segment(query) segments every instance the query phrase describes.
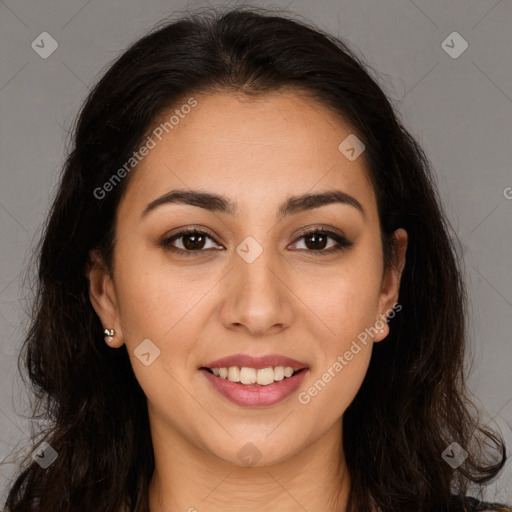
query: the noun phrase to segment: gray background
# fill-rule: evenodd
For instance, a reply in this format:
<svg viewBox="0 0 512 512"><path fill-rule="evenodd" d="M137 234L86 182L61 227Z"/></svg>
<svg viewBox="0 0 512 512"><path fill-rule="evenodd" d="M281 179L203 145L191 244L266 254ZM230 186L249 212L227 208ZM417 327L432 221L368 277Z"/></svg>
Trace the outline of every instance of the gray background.
<svg viewBox="0 0 512 512"><path fill-rule="evenodd" d="M512 4L510 0L461 0L446 2L430 0L323 0L314 4L303 0L283 2L255 2L251 5L285 8L304 16L329 32L343 36L381 74L380 83L395 102L405 123L423 146L436 169L441 196L464 257L471 308L470 328L473 364L469 382L478 402L485 410L484 419L493 420L501 430L512 452L512 349L510 332L512 311L512 137L512 35L511 24ZM20 280L40 231L66 153L67 133L83 98L107 64L163 17L174 12L217 3L167 1L99 0L44 1L0 0L0 153L1 157L0 186L0 459L7 457L14 448L26 448L33 424L16 413L28 413L29 397L17 372L16 361L26 327L29 290ZM504 474L487 490L486 498L512 503L512 463L509 459ZM49 32L59 45L54 54L43 60L30 45L43 32ZM470 45L458 58L449 57L441 43L456 30ZM8 464L0 467L0 497L15 466ZM460 48L459 43L448 40L448 44Z"/></svg>

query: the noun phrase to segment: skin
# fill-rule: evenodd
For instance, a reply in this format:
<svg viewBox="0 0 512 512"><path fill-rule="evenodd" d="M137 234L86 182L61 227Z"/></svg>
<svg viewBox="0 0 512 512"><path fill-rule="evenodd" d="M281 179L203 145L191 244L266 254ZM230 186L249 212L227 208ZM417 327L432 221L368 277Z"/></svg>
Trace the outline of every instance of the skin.
<svg viewBox="0 0 512 512"><path fill-rule="evenodd" d="M149 494L151 512L176 511L345 511L350 483L342 447L342 416L359 389L368 368L373 343L382 341L389 333L387 323L353 358L308 404L300 404L297 396L315 383L351 345L358 335L391 310L397 301L408 236L404 229L396 230L396 265L384 273L376 199L366 173L363 156L349 162L337 147L354 130L325 106L289 90L250 99L231 93L194 95L199 104L143 158L134 173L117 212L115 262L112 279L94 251L89 271L90 299L105 328L115 328L114 347L126 343L136 377L146 394L156 464ZM279 404L261 408L240 407L220 396L198 369L208 362L235 353L286 355L308 364L309 370L298 390ZM232 215L183 204L164 204L141 219L146 204L174 189L192 189L225 195L237 204L239 213ZM277 209L288 197L335 189L354 196L365 209L365 217L352 205L337 203L321 206L276 221ZM191 256L177 254L159 245L160 241L186 227L205 228L210 236ZM344 234L354 245L336 253L319 255L338 243L330 237L316 250L309 237L300 237L302 228L325 227ZM264 251L256 260L248 264L235 250L248 235L254 238ZM152 364L145 367L133 352L147 338L162 351ZM249 442L256 446L262 457L252 466L245 465L236 454ZM184 250L185 238L178 238L173 245Z"/></svg>

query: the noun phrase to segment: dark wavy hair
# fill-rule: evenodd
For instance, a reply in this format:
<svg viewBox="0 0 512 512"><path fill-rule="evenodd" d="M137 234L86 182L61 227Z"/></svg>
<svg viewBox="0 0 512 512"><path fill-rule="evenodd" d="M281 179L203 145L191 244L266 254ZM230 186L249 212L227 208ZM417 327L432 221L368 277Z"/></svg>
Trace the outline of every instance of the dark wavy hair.
<svg viewBox="0 0 512 512"><path fill-rule="evenodd" d="M359 392L343 416L343 444L352 483L349 511L369 512L374 504L383 512L453 510L454 496L463 497L472 486L480 490L497 476L507 460L502 437L480 421L480 413L469 397L465 367L467 298L452 230L443 211L430 164L421 147L402 125L397 113L379 85L372 69L344 42L295 17L248 6L235 9L204 9L160 23L113 62L86 98L73 129L73 145L66 160L58 188L37 249L37 285L31 313L31 323L17 363L21 373L26 369L35 398L31 417L47 419L49 425L33 436L31 451L44 439L59 455L46 470L26 455L19 473L10 485L6 505L11 512L119 511L126 502L136 511L148 511L148 487L154 468L146 398L133 372L125 346L114 350L103 343L103 327L90 302L85 271L91 249L96 249L112 270L116 212L120 200L136 168L102 200L93 195L138 148L157 119L186 95L224 91L254 96L276 91L298 91L322 104L345 120L365 145L366 170L375 192L380 220L385 269L393 263L393 232L402 226L409 234L407 257L399 292L401 312L390 320L390 333L385 342L375 344L368 372ZM442 453L454 440L470 454L456 471L443 460Z"/></svg>

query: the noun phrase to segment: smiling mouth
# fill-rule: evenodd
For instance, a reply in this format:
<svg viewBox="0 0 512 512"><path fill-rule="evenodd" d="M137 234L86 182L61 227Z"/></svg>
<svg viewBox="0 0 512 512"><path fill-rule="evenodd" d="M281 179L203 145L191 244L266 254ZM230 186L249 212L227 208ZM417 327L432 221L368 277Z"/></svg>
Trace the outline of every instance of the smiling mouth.
<svg viewBox="0 0 512 512"><path fill-rule="evenodd" d="M274 367L269 367L258 369L247 367L242 367L232 366L230 367L211 368L205 367L200 368L221 379L227 380L233 383L237 383L243 386L267 386L287 379L307 370L307 368L295 369L291 367L278 366Z"/></svg>

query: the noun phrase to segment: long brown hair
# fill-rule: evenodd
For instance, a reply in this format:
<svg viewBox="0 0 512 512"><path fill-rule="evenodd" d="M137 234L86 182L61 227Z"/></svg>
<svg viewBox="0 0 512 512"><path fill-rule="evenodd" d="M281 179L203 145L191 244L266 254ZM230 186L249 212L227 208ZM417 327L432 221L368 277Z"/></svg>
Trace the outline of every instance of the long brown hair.
<svg viewBox="0 0 512 512"><path fill-rule="evenodd" d="M30 327L20 356L36 397L35 411L51 422L32 449L44 438L59 456L46 470L27 456L22 470L10 488L6 505L11 512L119 511L126 499L140 512L147 510L147 491L154 467L146 398L133 373L125 346L115 351L104 344L102 326L89 301L88 286L84 271L90 249L97 249L112 269L116 209L136 167L102 199L94 193L132 156L158 116L184 96L196 92L235 91L253 95L290 88L304 91L347 121L366 146L367 171L376 195L386 267L391 264L393 232L401 226L409 233L407 257L398 298L403 309L390 322L390 333L386 341L375 345L367 375L355 399L344 414L344 451L352 482L349 510L367 512L376 504L383 512L449 510L450 495L465 495L470 484L485 485L498 475L507 458L501 437L481 424L465 384L466 293L450 227L439 201L434 174L422 149L399 121L399 117L364 62L342 41L302 21L257 8L230 10L207 10L163 23L134 44L113 63L88 96L80 112L73 136L73 147L65 163L59 187L46 223L37 253L38 279ZM446 463L441 454L454 441L469 453L464 463L456 470Z"/></svg>

